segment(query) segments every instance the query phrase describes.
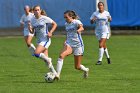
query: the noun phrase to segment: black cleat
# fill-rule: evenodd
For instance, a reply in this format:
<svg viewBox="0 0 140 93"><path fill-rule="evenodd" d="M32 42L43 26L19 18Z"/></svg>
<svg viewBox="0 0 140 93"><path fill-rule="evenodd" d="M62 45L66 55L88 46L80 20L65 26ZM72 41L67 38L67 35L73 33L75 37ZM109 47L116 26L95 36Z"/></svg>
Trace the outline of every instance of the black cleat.
<svg viewBox="0 0 140 93"><path fill-rule="evenodd" d="M107 58L108 65L109 64L111 64L110 58Z"/></svg>
<svg viewBox="0 0 140 93"><path fill-rule="evenodd" d="M99 61L95 64L97 65L101 65L102 63L103 62Z"/></svg>

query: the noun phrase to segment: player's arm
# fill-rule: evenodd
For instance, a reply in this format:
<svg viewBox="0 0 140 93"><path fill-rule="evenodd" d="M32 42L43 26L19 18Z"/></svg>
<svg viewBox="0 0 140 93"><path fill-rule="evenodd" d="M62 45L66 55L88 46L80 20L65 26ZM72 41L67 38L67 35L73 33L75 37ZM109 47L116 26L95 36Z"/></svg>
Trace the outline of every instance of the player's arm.
<svg viewBox="0 0 140 93"><path fill-rule="evenodd" d="M84 31L83 24L78 24L78 27L77 32L80 33L83 31Z"/></svg>
<svg viewBox="0 0 140 93"><path fill-rule="evenodd" d="M92 24L96 21L97 18L94 16L90 21L91 25Z"/></svg>
<svg viewBox="0 0 140 93"><path fill-rule="evenodd" d="M48 37L52 37L52 34L55 30L57 26L56 22L52 21L52 27L50 31L48 33Z"/></svg>
<svg viewBox="0 0 140 93"><path fill-rule="evenodd" d="M108 19L108 22L111 22L112 20L110 13L108 11L107 15Z"/></svg>
<svg viewBox="0 0 140 93"><path fill-rule="evenodd" d="M29 21L28 26L28 28L31 34L32 33L33 34L34 33L34 29Z"/></svg>
<svg viewBox="0 0 140 93"><path fill-rule="evenodd" d="M112 18L110 17L108 17L108 21L111 22L112 20Z"/></svg>
<svg viewBox="0 0 140 93"><path fill-rule="evenodd" d="M22 30L24 27L23 16L22 16L20 20L20 26Z"/></svg>

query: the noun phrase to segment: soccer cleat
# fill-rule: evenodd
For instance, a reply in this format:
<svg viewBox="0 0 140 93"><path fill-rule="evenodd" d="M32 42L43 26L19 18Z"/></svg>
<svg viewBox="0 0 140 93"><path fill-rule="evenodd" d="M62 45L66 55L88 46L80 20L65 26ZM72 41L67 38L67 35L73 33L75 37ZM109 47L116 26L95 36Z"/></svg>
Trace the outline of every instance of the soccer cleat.
<svg viewBox="0 0 140 93"><path fill-rule="evenodd" d="M110 58L107 58L108 65L109 64L111 64Z"/></svg>
<svg viewBox="0 0 140 93"><path fill-rule="evenodd" d="M53 79L59 81L60 80L60 76L58 74L54 76L56 77Z"/></svg>
<svg viewBox="0 0 140 93"><path fill-rule="evenodd" d="M99 61L95 64L97 65L101 65L102 63L103 62Z"/></svg>
<svg viewBox="0 0 140 93"><path fill-rule="evenodd" d="M88 67L86 72L85 70L84 73L83 77L86 78L88 77L89 68Z"/></svg>

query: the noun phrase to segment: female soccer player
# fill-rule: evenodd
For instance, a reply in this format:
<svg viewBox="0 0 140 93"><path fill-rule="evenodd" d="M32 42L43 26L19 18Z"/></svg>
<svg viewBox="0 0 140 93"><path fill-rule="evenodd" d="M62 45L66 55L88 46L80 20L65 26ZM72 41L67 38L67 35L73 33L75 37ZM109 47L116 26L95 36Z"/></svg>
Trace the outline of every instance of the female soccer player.
<svg viewBox="0 0 140 93"><path fill-rule="evenodd" d="M24 28L23 32L25 40L26 43L32 55L34 54L35 47L31 42L34 35L35 34L30 33L28 29L28 21L29 23L34 15L28 11L30 11L30 8L27 4L24 8L25 14L22 16L20 20L21 28Z"/></svg>
<svg viewBox="0 0 140 93"><path fill-rule="evenodd" d="M52 64L51 60L52 59L48 57L48 49L51 43L51 40L52 34L55 30L57 26L57 24L50 18L46 16L41 15L41 10L40 6L36 5L38 6L35 6L33 10L34 10L34 15L36 16L32 18L31 23L28 24L28 27L31 33L35 33L36 35L37 40L37 44L38 44L36 48L35 53L34 52L35 57L43 59L46 63L51 71L55 74L56 74L56 72ZM48 29L48 24L52 24L52 27L49 32Z"/></svg>
<svg viewBox="0 0 140 93"><path fill-rule="evenodd" d="M67 33L66 39L63 50L62 51L59 56L57 63L57 67L56 71L57 69L58 78L60 78L60 74L62 69L63 63L64 58L69 55L73 53L74 54L75 68L75 69L80 70L82 70L84 73L84 78L87 78L88 76L88 74L89 68L87 68L81 64L83 54L84 50L84 46L83 41L81 36L81 32L84 30L83 25L79 19L78 21L78 17L74 11L69 10L65 12L64 13L64 17L66 21L65 25L65 29Z"/></svg>
<svg viewBox="0 0 140 93"><path fill-rule="evenodd" d="M94 12L90 18L91 21L90 21L92 25L95 21L96 26L95 27L95 32L97 39L98 37L99 43L99 58L97 63L96 64L96 65L100 65L102 64L102 60L104 52L105 52L107 58L108 64L112 63L110 62L110 58L108 52L108 50L106 44L107 39L109 39L110 33L108 26L108 22L110 22L112 20L110 15L109 12L105 11L104 8L104 4L103 2L99 2L98 5L99 11Z"/></svg>

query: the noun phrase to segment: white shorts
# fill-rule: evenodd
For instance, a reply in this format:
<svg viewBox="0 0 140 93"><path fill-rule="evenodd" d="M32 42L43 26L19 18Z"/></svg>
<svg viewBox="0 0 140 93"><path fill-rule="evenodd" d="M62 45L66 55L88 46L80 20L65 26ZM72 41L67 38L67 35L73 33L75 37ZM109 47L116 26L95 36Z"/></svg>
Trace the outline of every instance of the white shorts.
<svg viewBox="0 0 140 93"><path fill-rule="evenodd" d="M31 33L27 30L24 30L23 32L24 36L33 36L35 35Z"/></svg>
<svg viewBox="0 0 140 93"><path fill-rule="evenodd" d="M79 55L83 55L84 51L84 46L80 47L72 47L73 54L77 56Z"/></svg>
<svg viewBox="0 0 140 93"><path fill-rule="evenodd" d="M39 43L37 44L40 45L46 48L47 49L48 49L51 43L51 39L48 39L48 41L42 41Z"/></svg>
<svg viewBox="0 0 140 93"><path fill-rule="evenodd" d="M99 32L95 32L95 34L98 40L102 39L100 38L104 38L109 39L110 37L110 33L106 32L101 32L103 33Z"/></svg>

